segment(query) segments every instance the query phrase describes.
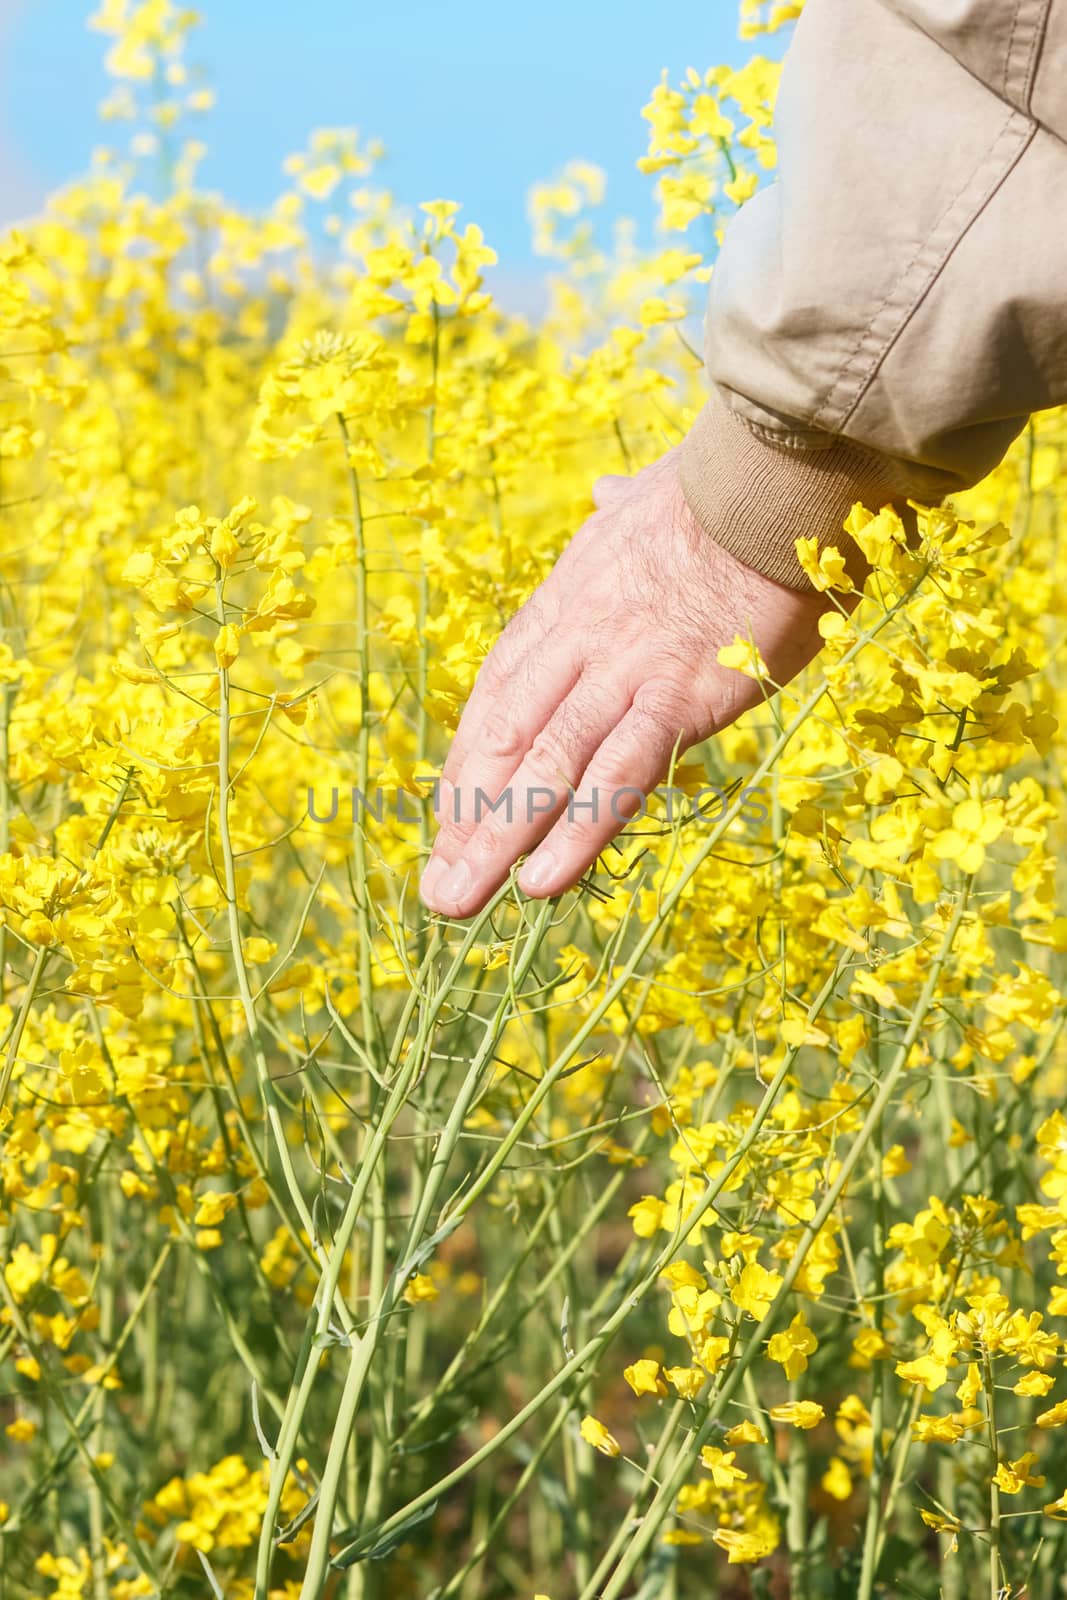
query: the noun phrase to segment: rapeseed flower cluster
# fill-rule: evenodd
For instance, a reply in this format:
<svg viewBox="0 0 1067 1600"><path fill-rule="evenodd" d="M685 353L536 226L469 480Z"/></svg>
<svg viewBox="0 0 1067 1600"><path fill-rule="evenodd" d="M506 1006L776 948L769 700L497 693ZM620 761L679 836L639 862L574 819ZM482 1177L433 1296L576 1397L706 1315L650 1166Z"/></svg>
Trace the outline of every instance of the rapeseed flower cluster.
<svg viewBox="0 0 1067 1600"><path fill-rule="evenodd" d="M1067 1558L1067 1054L1067 918L1059 908L1064 756L1063 416L1043 414L992 478L948 509L919 510L916 542L888 510L856 507L847 525L874 568L858 607L832 605L815 667L674 770L679 791L726 797L705 809L649 805L575 894L534 907L509 886L469 925L427 916L414 890L433 833L428 790L487 649L587 513L597 473L633 470L681 439L703 401L700 363L686 334L727 220L773 169L774 63L760 57L655 86L645 113L663 232L654 251L595 226L603 175L579 161L533 192L530 220L552 270L550 310L535 325L493 301L491 244L450 199L406 207L379 185L380 148L347 129L319 129L286 164L279 200L255 217L196 187L210 87L188 62L195 15L166 0L107 0L96 16L116 84L103 109L119 143L0 246L0 1352L6 1453L0 1523L4 1593L92 1600L209 1593L245 1600L412 1595L705 1595L738 1567L794 1593L1049 1593ZM800 560L831 600L850 589L842 560L802 539ZM801 7L744 4L745 31L789 23ZM722 662L762 680L766 665L738 638Z"/></svg>

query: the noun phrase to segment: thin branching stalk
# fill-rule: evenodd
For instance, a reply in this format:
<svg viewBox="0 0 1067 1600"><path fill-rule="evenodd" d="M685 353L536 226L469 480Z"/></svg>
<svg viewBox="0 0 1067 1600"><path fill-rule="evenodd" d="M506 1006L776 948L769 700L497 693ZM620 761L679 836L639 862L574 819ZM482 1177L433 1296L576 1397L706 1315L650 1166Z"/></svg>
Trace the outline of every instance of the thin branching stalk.
<svg viewBox="0 0 1067 1600"><path fill-rule="evenodd" d="M939 979L964 916L967 899L966 890L959 897L894 1060L888 1068L866 1118L853 1141L811 1222L805 1227L770 1308L720 1384L700 1428L686 1441L669 1473L665 1477L652 1507L602 1594L602 1600L618 1600L672 1506L693 1463L746 1372L774 1330L783 1307L817 1235L832 1214L854 1170L876 1132L935 999Z"/></svg>

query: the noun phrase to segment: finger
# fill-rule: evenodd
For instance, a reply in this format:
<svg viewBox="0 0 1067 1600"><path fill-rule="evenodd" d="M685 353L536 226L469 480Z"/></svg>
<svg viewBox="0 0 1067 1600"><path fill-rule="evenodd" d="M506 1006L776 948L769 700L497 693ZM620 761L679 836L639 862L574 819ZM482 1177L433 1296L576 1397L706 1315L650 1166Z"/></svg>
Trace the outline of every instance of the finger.
<svg viewBox="0 0 1067 1600"><path fill-rule="evenodd" d="M437 815L439 830L420 881L420 894L428 908L440 910L435 891L477 824L478 792L495 800L577 680L579 670L570 647L557 646L525 659L511 675L496 678L493 688L468 705L461 728L438 789Z"/></svg>
<svg viewBox="0 0 1067 1600"><path fill-rule="evenodd" d="M680 707L675 714L660 705L652 709L637 701L594 754L573 802L525 863L518 877L522 892L541 899L554 896L573 886L591 868L607 845L644 807L644 801L669 770L673 753L682 751L702 736L688 711Z"/></svg>
<svg viewBox="0 0 1067 1600"><path fill-rule="evenodd" d="M610 732L626 714L628 699L622 687L583 679L534 738L521 763L496 793L495 804L476 808L449 840L449 849L459 846L447 873L433 882L429 890L434 908L452 916L469 916L482 907L506 878L515 861L542 837L557 817L569 807L582 774ZM459 782L467 790L468 774L466 766Z"/></svg>
<svg viewBox="0 0 1067 1600"><path fill-rule="evenodd" d="M539 591L509 621L479 669L475 682L463 711L443 768L441 788L448 800L448 789L454 785L480 728L493 706L509 692L510 681L521 671L531 652L543 650L549 627L549 612ZM553 709L571 685L569 681L553 701ZM439 803L437 809L450 814L452 805Z"/></svg>
<svg viewBox="0 0 1067 1600"><path fill-rule="evenodd" d="M598 510L603 510L616 503L632 488L633 480L627 476L614 474L606 474L597 479L593 485L592 494L594 504Z"/></svg>
<svg viewBox="0 0 1067 1600"><path fill-rule="evenodd" d="M439 831L433 852L452 860L477 825L477 811L502 793L534 742L577 683L581 668L572 645L559 645L525 659L490 699L481 699L472 715L463 751L457 752L457 762L451 763L450 787L438 812Z"/></svg>

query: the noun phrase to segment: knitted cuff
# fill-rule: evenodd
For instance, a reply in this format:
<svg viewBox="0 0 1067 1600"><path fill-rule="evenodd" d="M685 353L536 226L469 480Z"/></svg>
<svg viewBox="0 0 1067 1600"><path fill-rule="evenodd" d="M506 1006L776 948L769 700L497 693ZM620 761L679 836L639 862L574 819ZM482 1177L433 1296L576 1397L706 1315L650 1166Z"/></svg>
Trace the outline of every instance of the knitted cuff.
<svg viewBox="0 0 1067 1600"><path fill-rule="evenodd" d="M868 569L859 548L841 527L857 501L876 512L889 504L910 519L905 502L911 490L902 483L902 465L830 434L823 448L775 442L751 426L714 391L679 450L680 483L691 510L710 536L743 564L794 590L812 592L813 586L796 559L795 542L800 537L815 538L820 548L832 544L841 551L854 582L861 585Z"/></svg>

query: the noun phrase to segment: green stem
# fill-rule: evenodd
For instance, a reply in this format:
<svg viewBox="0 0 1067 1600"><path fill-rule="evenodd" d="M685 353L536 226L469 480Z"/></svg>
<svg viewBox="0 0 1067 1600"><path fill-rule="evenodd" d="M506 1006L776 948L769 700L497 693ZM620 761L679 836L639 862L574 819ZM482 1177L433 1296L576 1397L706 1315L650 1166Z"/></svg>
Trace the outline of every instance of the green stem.
<svg viewBox="0 0 1067 1600"><path fill-rule="evenodd" d="M684 1221L681 1212L674 1232L634 1284L619 1295L617 1306L595 1335L586 1340L537 1394L497 1431L493 1438L432 1487L417 1496L375 1531L379 1540L465 1478L498 1451L565 1385L599 1357L632 1311L657 1284L664 1269L675 1259L680 1241L711 1210L754 1144L794 1065L799 1046L786 1051L735 1150L716 1177L710 1180ZM843 955L809 1010L807 1019L814 1020L832 995L846 963ZM347 1546L336 1559L354 1558L368 1543L366 1536ZM587 1592L580 1600L595 1600Z"/></svg>
<svg viewBox="0 0 1067 1600"><path fill-rule="evenodd" d="M1002 1589L1001 1533L1000 1494L995 1476L1000 1464L999 1442L996 1423L995 1400L995 1385L991 1359L987 1351L983 1351L982 1358L988 1432L991 1457L991 1465L989 1491L990 1495L989 1556L989 1586L990 1600L1000 1600Z"/></svg>
<svg viewBox="0 0 1067 1600"><path fill-rule="evenodd" d="M967 896L966 889L956 906L902 1042L864 1122L811 1222L807 1225L784 1272L782 1284L761 1323L721 1383L701 1427L686 1441L671 1472L665 1477L655 1501L613 1577L602 1593L601 1600L618 1600L664 1520L669 1514L698 1454L749 1367L774 1330L782 1310L818 1233L832 1214L858 1162L873 1137L932 1006L942 970L963 917ZM580 1600L593 1600L593 1596L582 1596Z"/></svg>
<svg viewBox="0 0 1067 1600"><path fill-rule="evenodd" d="M790 1600L809 1600L808 1498L809 1492L809 1453L808 1442L803 1430L793 1429L789 1442L787 1540L790 1557ZM790 1399L801 1399L800 1384L791 1384Z"/></svg>
<svg viewBox="0 0 1067 1600"><path fill-rule="evenodd" d="M501 999L493 1019L485 1025L485 1038L473 1061L437 1147L418 1208L409 1226L407 1237L380 1302L361 1338L352 1341L352 1357L342 1394L322 1480L304 1581L301 1590L301 1600L318 1600L327 1582L333 1519L345 1453L373 1356L413 1267L412 1253L423 1235L430 1212L444 1180L465 1121L494 1053L512 1004L511 988ZM525 947L514 964L513 983L516 988L525 981L551 920L552 902L546 900L539 908ZM439 1228L437 1238L447 1231Z"/></svg>
<svg viewBox="0 0 1067 1600"><path fill-rule="evenodd" d="M33 966L25 986L21 1002L8 1041L3 1068L0 1074L0 1113L4 1108L26 1025L51 953L50 946L40 946L37 950Z"/></svg>
<svg viewBox="0 0 1067 1600"><path fill-rule="evenodd" d="M872 1467L869 1484L860 1578L857 1600L872 1600L880 1550L880 1536L883 1512L882 1492L886 1468L884 1429L885 1389L882 1360L876 1359L872 1364L871 1426L872 1430ZM873 1324L876 1331L883 1334L885 1303L885 1245L886 1219L882 1163L884 1142L880 1123L871 1138L872 1203ZM871 1053L876 1075L881 1069L881 1012L876 1008Z"/></svg>

